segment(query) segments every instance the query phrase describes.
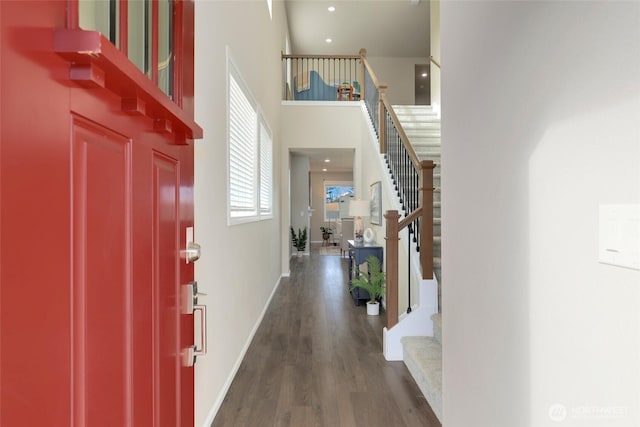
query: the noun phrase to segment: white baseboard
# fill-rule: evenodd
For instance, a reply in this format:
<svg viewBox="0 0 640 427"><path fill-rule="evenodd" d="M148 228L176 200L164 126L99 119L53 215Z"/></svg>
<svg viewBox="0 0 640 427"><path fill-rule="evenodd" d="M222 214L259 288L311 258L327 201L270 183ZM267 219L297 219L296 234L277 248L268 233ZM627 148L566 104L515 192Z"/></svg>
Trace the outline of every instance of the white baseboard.
<svg viewBox="0 0 640 427"><path fill-rule="evenodd" d="M254 325L248 337L246 342L241 351L225 383L221 392L215 401L202 427L210 427L217 413L220 408L237 372L238 371L252 341L264 317L272 299L280 284L284 275L281 275L277 282L264 307L261 314Z"/></svg>

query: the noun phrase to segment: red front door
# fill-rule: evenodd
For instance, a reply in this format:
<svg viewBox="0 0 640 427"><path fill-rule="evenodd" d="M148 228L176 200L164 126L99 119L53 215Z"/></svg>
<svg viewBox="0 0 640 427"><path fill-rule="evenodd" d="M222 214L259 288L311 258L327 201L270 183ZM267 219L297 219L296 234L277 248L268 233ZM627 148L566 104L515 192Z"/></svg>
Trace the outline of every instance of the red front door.
<svg viewBox="0 0 640 427"><path fill-rule="evenodd" d="M97 54L88 59L90 73L105 72L105 85L81 84L70 78L70 69L77 70L78 62L56 52L56 32L68 25L67 1L1 1L0 100L0 426L193 426L193 367L185 363L184 351L193 344L193 315L183 313L183 287L193 280L193 264L186 264L184 254L186 229L193 226L193 144L172 115L138 92L138 103L147 107L131 113L113 81L121 78L109 61L93 63ZM170 123L159 130L156 122Z"/></svg>

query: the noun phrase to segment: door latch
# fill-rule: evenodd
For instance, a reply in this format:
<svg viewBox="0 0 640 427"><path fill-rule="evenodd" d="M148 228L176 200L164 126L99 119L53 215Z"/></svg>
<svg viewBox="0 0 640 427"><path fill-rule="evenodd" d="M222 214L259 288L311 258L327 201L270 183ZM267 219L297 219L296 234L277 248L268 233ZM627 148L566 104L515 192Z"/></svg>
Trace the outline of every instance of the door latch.
<svg viewBox="0 0 640 427"><path fill-rule="evenodd" d="M186 227L186 247L183 253L185 260L187 264L192 263L196 261L200 258L201 254L201 246L197 243L194 242L194 238L193 227Z"/></svg>

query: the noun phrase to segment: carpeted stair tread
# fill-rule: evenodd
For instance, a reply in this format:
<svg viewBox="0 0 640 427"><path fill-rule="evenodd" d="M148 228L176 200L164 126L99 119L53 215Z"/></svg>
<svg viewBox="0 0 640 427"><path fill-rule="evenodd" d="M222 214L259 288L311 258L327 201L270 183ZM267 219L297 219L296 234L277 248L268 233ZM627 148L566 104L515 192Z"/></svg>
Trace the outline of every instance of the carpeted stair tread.
<svg viewBox="0 0 640 427"><path fill-rule="evenodd" d="M416 153L419 151L432 152L440 153L441 149L440 141L440 137L416 137L408 136L411 142Z"/></svg>
<svg viewBox="0 0 640 427"><path fill-rule="evenodd" d="M420 122L409 122L405 127L405 122L402 122L403 128L408 136L416 135L433 136L441 137L441 129L437 124L433 123L424 124Z"/></svg>
<svg viewBox="0 0 640 427"><path fill-rule="evenodd" d="M415 149L415 147L414 146L414 150L416 154L419 158L421 160L429 160L433 161L436 165L440 165L440 157L441 159L440 153L431 152L424 150Z"/></svg>
<svg viewBox="0 0 640 427"><path fill-rule="evenodd" d="M408 369L436 415L442 421L442 349L440 343L433 337L403 337L401 341L403 345L403 359Z"/></svg>

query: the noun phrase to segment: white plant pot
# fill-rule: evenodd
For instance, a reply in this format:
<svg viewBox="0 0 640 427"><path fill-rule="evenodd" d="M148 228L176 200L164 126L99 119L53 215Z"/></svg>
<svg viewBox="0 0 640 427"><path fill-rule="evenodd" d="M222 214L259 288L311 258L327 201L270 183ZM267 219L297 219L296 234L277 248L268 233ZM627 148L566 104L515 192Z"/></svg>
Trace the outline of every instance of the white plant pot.
<svg viewBox="0 0 640 427"><path fill-rule="evenodd" d="M379 315L379 303L377 302L373 303L369 302L367 302L367 314L376 316Z"/></svg>

